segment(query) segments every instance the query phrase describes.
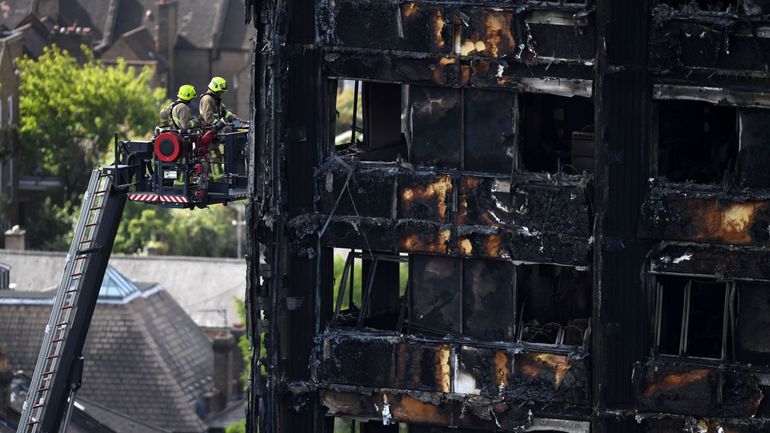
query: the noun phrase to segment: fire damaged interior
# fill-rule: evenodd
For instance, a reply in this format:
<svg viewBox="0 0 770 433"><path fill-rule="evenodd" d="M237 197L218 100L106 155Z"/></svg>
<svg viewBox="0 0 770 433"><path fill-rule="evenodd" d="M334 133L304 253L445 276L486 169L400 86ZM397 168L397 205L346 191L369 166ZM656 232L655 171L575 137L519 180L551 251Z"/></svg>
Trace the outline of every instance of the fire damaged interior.
<svg viewBox="0 0 770 433"><path fill-rule="evenodd" d="M770 244L770 0L555 0L474 1L456 0L245 0L247 20L255 27L250 160L248 327L253 347L247 425L249 432L355 432L470 433L476 431L575 433L678 432L723 433L770 432Z"/></svg>

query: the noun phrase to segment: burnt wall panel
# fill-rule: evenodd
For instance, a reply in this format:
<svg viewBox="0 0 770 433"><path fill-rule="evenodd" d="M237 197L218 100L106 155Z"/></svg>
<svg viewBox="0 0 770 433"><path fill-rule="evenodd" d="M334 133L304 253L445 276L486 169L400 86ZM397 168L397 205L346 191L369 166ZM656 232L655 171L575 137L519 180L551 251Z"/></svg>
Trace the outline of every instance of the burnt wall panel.
<svg viewBox="0 0 770 433"><path fill-rule="evenodd" d="M764 196L748 193L722 193L718 187L702 187L678 185L661 185L652 187L642 206L642 220L640 226L640 235L649 238L740 245L764 245L770 238L767 228L770 223L770 210Z"/></svg>
<svg viewBox="0 0 770 433"><path fill-rule="evenodd" d="M462 43L460 50L460 55L471 55L496 58L501 57L513 57L517 52L518 41L514 35L515 30L514 23L515 12L511 11L488 9L470 8L462 11L462 18L465 25L462 31Z"/></svg>
<svg viewBox="0 0 770 433"><path fill-rule="evenodd" d="M470 259L464 261L462 280L462 302L463 306L462 317L462 335L476 339L498 341L512 341L515 336L514 331L515 325L514 318L516 317L514 295L514 267L510 262L504 261Z"/></svg>
<svg viewBox="0 0 770 433"><path fill-rule="evenodd" d="M412 281L411 308L411 316L410 325L433 332L461 334L462 330L463 304L462 293L462 264L459 260L447 257L436 257L413 254L410 263Z"/></svg>
<svg viewBox="0 0 770 433"><path fill-rule="evenodd" d="M514 94L507 92L479 90L467 90L464 95L464 147L464 169L472 171L509 174L512 169L512 164L514 129L514 103L516 99Z"/></svg>
<svg viewBox="0 0 770 433"><path fill-rule="evenodd" d="M411 86L412 96L411 114L412 132L412 145L410 161L416 164L458 169L462 167L462 141L463 107L462 91L458 89L416 86Z"/></svg>
<svg viewBox="0 0 770 433"><path fill-rule="evenodd" d="M474 397L504 397L522 402L533 401L547 404L564 405L587 408L588 386L590 379L585 354L580 352L552 353L511 345L496 348L482 347L469 341L464 343L419 340L406 336L365 332L357 334L353 331L330 330L318 337L316 349L320 385L327 387L346 385L354 385L372 388L391 388L402 391L406 390L459 394L464 399Z"/></svg>
<svg viewBox="0 0 770 433"><path fill-rule="evenodd" d="M637 363L634 369L633 378L636 388L637 404L641 410L656 412L664 412L700 416L747 417L755 415L764 396L759 387L757 379L752 373L746 371L710 366L702 364L652 359L644 363Z"/></svg>
<svg viewBox="0 0 770 433"><path fill-rule="evenodd" d="M506 258L527 262L552 262L585 267L592 244L590 227L591 213L587 192L587 177L561 175L558 179L537 175L514 176L514 188L510 184L511 179L459 174L440 174L428 169L415 170L392 163L360 163L333 157L316 173L317 204L320 214L300 217L291 222L298 241L305 242L323 230L325 244L329 246L418 253L447 254L452 256Z"/></svg>
<svg viewBox="0 0 770 433"><path fill-rule="evenodd" d="M689 244L667 244L661 245L649 254L650 260L650 272L657 273L706 276L713 276L728 280L770 281L770 252L765 249L727 246Z"/></svg>
<svg viewBox="0 0 770 433"><path fill-rule="evenodd" d="M376 2L356 2L344 1L339 3L323 2L320 7L325 13L319 17L319 26L326 31L320 36L328 44L341 47L445 53L451 48L451 26L445 18L444 8L435 5L410 2L398 3Z"/></svg>

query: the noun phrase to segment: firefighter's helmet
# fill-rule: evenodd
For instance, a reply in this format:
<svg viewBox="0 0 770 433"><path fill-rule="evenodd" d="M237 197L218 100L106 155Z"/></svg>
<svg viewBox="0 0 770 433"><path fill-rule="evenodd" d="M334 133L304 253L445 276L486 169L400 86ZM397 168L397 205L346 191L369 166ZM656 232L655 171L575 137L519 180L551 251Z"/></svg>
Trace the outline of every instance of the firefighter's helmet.
<svg viewBox="0 0 770 433"><path fill-rule="evenodd" d="M214 92L223 92L227 90L227 83L225 79L221 77L217 76L213 77L208 86L209 89Z"/></svg>
<svg viewBox="0 0 770 433"><path fill-rule="evenodd" d="M186 84L180 87L177 96L180 99L184 101L189 101L193 99L196 95L195 89L192 85Z"/></svg>

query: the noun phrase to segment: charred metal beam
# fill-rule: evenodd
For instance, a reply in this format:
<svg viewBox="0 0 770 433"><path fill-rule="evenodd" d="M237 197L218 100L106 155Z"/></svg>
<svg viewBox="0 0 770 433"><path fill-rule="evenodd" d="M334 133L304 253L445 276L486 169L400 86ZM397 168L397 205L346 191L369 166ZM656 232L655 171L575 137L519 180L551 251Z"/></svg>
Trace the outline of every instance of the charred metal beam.
<svg viewBox="0 0 770 433"><path fill-rule="evenodd" d="M721 244L764 246L770 238L770 206L767 195L760 191L726 191L718 186L653 183L642 207L642 219L640 223L640 236L650 239L703 242Z"/></svg>
<svg viewBox="0 0 770 433"><path fill-rule="evenodd" d="M340 247L376 250L446 254L455 256L501 258L524 262L555 263L574 266L588 267L587 256L591 250L590 227L591 211L587 195L588 176L566 176L519 175L512 178L501 178L447 171L443 173L430 169L414 169L391 163L361 163L333 158L320 169L316 177L318 194L318 214L298 217L291 222L299 242L320 233L325 244Z"/></svg>
<svg viewBox="0 0 770 433"><path fill-rule="evenodd" d="M638 417L640 421L645 427L645 431L651 433L679 433L685 431L709 433L766 433L770 432L770 422L764 419L754 418L699 418L670 415L651 415L643 414Z"/></svg>
<svg viewBox="0 0 770 433"><path fill-rule="evenodd" d="M744 368L736 368L724 365L710 365L701 363L653 358L644 363L636 362L632 379L635 385L638 409L643 412L671 413L703 417L753 417L757 412L764 397L764 393L760 388L757 376Z"/></svg>
<svg viewBox="0 0 770 433"><path fill-rule="evenodd" d="M650 261L650 272L658 274L673 274L693 276L715 277L725 280L760 281L770 282L770 250L759 248L728 246L706 245L694 243L662 243L649 253Z"/></svg>
<svg viewBox="0 0 770 433"><path fill-rule="evenodd" d="M420 85L437 85L457 87L517 90L530 93L548 93L563 96L575 96L590 97L592 93L592 82L591 69L582 63L550 63L539 65L525 65L492 58L462 58L430 54L399 53L390 51L325 49L324 69L330 78L393 82Z"/></svg>
<svg viewBox="0 0 770 433"><path fill-rule="evenodd" d="M522 343L507 344L421 338L378 332L361 332L333 329L323 333L317 337L315 359L319 384L350 385L472 396L503 397L519 401L533 401L555 405L567 405L586 408L590 381L586 355L582 349L569 349Z"/></svg>
<svg viewBox="0 0 770 433"><path fill-rule="evenodd" d="M571 433L588 433L588 421L573 413L568 419L557 419L548 417L548 409L536 404L519 402L503 397L463 396L452 394L435 394L405 391L401 390L335 386L322 386L319 391L321 403L327 410L329 415L381 421L387 418L389 423L406 422L418 432L446 432L443 428L451 427L453 432L462 433L481 430L492 431L538 431L554 429Z"/></svg>
<svg viewBox="0 0 770 433"><path fill-rule="evenodd" d="M770 93L760 90L752 89L730 88L707 86L697 86L678 84L664 84L662 83L653 85L653 98L657 100L687 100L705 102L713 104L758 108L770 108Z"/></svg>

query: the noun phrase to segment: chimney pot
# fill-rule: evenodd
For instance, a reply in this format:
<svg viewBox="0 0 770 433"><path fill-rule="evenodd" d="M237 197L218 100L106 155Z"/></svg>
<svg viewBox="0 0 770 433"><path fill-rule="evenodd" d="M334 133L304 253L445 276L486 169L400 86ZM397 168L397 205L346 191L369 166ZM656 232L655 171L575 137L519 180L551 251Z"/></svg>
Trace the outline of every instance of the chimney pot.
<svg viewBox="0 0 770 433"><path fill-rule="evenodd" d="M26 230L22 229L17 225L14 225L10 230L5 231L5 248L11 250L26 250L26 244L25 240L26 234Z"/></svg>

